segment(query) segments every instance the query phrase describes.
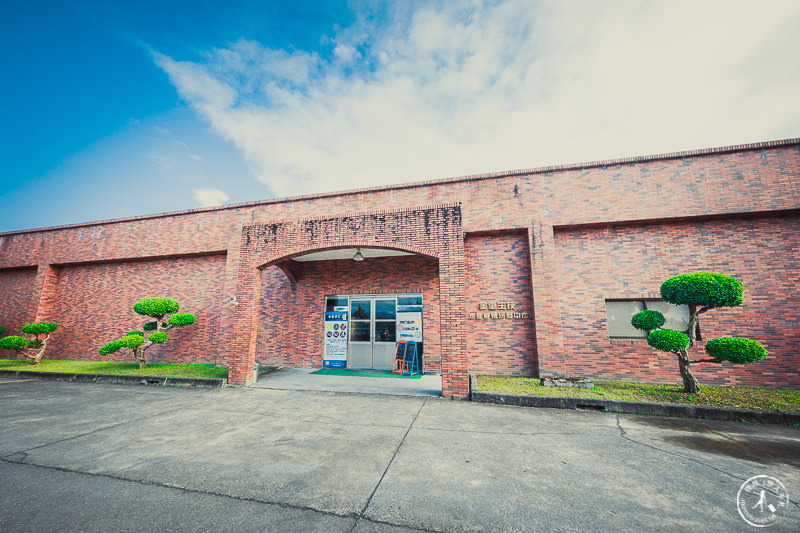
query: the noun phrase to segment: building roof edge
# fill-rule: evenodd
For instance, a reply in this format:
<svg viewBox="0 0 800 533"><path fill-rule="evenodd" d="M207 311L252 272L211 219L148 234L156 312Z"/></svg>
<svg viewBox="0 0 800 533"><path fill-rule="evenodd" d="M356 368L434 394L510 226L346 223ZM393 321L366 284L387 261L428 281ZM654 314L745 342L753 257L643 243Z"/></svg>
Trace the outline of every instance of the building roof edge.
<svg viewBox="0 0 800 533"><path fill-rule="evenodd" d="M387 191L500 178L603 167L693 157L776 148L796 145L800 145L800 137L700 149L592 161L470 175L408 182L404 183L288 197L262 200L212 207L205 207L160 213L55 226L19 230L7 232L0 232L0 237L22 234L95 226L185 215L189 214L220 211L319 199L340 196Z"/></svg>

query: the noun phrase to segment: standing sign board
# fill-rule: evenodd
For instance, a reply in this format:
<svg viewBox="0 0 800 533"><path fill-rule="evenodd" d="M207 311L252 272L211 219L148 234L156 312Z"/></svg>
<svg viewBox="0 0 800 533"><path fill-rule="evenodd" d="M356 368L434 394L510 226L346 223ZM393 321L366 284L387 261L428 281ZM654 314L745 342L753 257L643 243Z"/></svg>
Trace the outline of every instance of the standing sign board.
<svg viewBox="0 0 800 533"><path fill-rule="evenodd" d="M397 336L398 340L413 341L420 344L423 340L422 319L422 313L418 311L412 312L397 312Z"/></svg>
<svg viewBox="0 0 800 533"><path fill-rule="evenodd" d="M325 312L325 318L323 367L330 368L346 368L347 364L347 358L348 336L347 332L348 318L348 313L344 311Z"/></svg>

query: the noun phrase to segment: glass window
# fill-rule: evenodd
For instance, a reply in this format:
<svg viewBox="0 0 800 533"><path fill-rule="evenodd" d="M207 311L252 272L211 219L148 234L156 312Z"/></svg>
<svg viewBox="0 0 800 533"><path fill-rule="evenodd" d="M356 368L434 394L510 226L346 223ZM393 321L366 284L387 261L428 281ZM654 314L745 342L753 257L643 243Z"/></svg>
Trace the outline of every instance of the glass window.
<svg viewBox="0 0 800 533"><path fill-rule="evenodd" d="M396 319L395 306L395 300L375 300L375 316L376 320L381 319Z"/></svg>
<svg viewBox="0 0 800 533"><path fill-rule="evenodd" d="M351 321L350 326L350 341L359 342L368 342L371 340L370 333L370 321Z"/></svg>
<svg viewBox="0 0 800 533"><path fill-rule="evenodd" d="M665 323L661 328L685 332L688 327L689 319L689 313L688 306L683 305L679 306L668 303L661 300L606 300L606 307L608 331L609 338L646 338L649 333L635 328L631 325L631 317L640 311L647 309L661 312L665 318ZM699 326L696 335L700 339Z"/></svg>
<svg viewBox="0 0 800 533"><path fill-rule="evenodd" d="M396 326L395 321L375 321L375 342L396 342Z"/></svg>
<svg viewBox="0 0 800 533"><path fill-rule="evenodd" d="M688 306L682 305L681 306L662 301L645 301L646 308L661 312L665 318L665 323L661 329L669 329L684 332L687 330L689 323L689 313Z"/></svg>
<svg viewBox="0 0 800 533"><path fill-rule="evenodd" d="M348 300L346 296L326 296L326 312L339 311L347 311Z"/></svg>
<svg viewBox="0 0 800 533"><path fill-rule="evenodd" d="M371 300L351 300L351 318L358 320L369 320L371 317Z"/></svg>
<svg viewBox="0 0 800 533"><path fill-rule="evenodd" d="M631 324L631 318L637 313L644 310L644 301L606 301L606 306L608 330L609 337L614 338L645 338L648 334L641 330L634 328Z"/></svg>
<svg viewBox="0 0 800 533"><path fill-rule="evenodd" d="M398 295L397 300L397 312L422 312L422 295L413 295Z"/></svg>

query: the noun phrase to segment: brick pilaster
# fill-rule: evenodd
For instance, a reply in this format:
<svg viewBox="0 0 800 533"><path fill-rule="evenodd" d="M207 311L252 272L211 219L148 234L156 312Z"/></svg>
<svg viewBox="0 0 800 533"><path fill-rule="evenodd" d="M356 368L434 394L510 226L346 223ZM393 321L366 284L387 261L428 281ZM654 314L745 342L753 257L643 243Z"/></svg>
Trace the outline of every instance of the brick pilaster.
<svg viewBox="0 0 800 533"><path fill-rule="evenodd" d="M557 251L555 245L553 227L546 219L540 218L533 221L528 231L531 257L532 287L535 311L534 322L540 376L565 375L566 369L559 292L560 294Z"/></svg>
<svg viewBox="0 0 800 533"><path fill-rule="evenodd" d="M50 321L53 317L53 313L54 307L57 301L59 282L60 267L47 264L39 264L37 270L35 285L29 315L31 318L32 322L37 322Z"/></svg>

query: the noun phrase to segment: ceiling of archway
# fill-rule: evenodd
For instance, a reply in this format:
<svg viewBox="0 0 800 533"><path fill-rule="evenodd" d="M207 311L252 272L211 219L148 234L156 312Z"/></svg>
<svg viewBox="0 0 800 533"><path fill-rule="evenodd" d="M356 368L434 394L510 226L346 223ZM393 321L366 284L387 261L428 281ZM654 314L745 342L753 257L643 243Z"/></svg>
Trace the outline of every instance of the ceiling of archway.
<svg viewBox="0 0 800 533"><path fill-rule="evenodd" d="M300 256L292 258L297 261L317 261L347 259L352 259L358 249L354 248L342 248L344 249L328 250L319 252L315 252ZM393 250L373 248L360 248L362 255L367 259L381 257L414 255L408 252Z"/></svg>

